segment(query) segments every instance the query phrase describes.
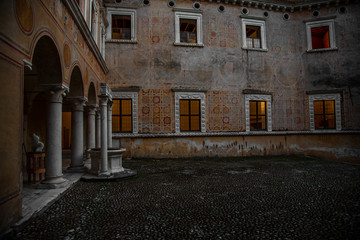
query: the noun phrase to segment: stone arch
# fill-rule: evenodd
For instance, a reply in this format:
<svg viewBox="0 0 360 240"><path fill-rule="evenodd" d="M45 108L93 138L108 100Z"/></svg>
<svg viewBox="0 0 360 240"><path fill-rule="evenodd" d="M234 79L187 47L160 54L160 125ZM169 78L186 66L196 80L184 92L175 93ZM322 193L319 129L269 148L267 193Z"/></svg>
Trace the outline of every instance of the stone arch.
<svg viewBox="0 0 360 240"><path fill-rule="evenodd" d="M75 65L72 70L70 78L70 87L69 85L70 90L68 96L71 97L75 97L84 96L84 90L82 74L79 66L77 65Z"/></svg>
<svg viewBox="0 0 360 240"><path fill-rule="evenodd" d="M88 90L88 104L96 104L97 100L96 91L95 86L93 82L91 82Z"/></svg>

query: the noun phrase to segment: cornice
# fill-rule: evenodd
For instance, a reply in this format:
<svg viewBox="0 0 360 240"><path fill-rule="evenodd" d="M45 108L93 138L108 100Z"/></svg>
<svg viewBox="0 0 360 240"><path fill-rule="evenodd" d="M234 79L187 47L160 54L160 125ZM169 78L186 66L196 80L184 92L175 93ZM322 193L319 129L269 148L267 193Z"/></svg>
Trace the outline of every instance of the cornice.
<svg viewBox="0 0 360 240"><path fill-rule="evenodd" d="M74 20L74 21L78 27L90 49L94 55L101 67L106 75L109 71L96 43L95 42L87 25L77 4L76 1L70 0L62 0L62 1L68 10L71 14Z"/></svg>
<svg viewBox="0 0 360 240"><path fill-rule="evenodd" d="M273 11L290 12L297 12L295 11L301 12L307 10L311 11L312 10L317 10L323 8L328 8L334 6L346 5L350 3L357 3L359 0L331 0L309 1L305 3L302 1L298 1L301 3L290 3L290 1L283 1L275 2L275 0L271 1L267 1L265 0L261 1L253 0L202 0L211 3L225 4L234 5L238 5L242 7L246 7L257 8L265 10Z"/></svg>

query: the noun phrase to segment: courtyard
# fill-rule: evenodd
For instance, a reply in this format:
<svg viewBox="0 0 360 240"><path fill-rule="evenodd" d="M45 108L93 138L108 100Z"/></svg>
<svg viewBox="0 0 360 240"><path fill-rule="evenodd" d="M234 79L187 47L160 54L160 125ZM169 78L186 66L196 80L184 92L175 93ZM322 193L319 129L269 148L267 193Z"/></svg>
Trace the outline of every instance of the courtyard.
<svg viewBox="0 0 360 240"><path fill-rule="evenodd" d="M124 160L124 167L137 170L138 174L136 177L113 182L77 182L58 200L17 234L13 239L196 239L357 239L360 234L360 165L330 161L304 156L277 156L271 157L229 158L161 160Z"/></svg>

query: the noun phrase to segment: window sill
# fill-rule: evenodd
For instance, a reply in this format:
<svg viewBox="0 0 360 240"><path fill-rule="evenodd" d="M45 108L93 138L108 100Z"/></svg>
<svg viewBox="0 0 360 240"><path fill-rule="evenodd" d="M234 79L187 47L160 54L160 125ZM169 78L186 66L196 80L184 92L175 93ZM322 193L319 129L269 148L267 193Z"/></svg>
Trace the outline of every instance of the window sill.
<svg viewBox="0 0 360 240"><path fill-rule="evenodd" d="M119 43L123 44L121 43L128 44L136 44L139 42L136 40L131 40L115 39L108 39L107 38L106 43Z"/></svg>
<svg viewBox="0 0 360 240"><path fill-rule="evenodd" d="M182 43L176 42L175 41L174 46L190 47L204 47L204 44L200 43Z"/></svg>
<svg viewBox="0 0 360 240"><path fill-rule="evenodd" d="M337 51L339 49L336 47L334 48L327 48L317 49L313 49L307 50L308 53L319 52L333 51Z"/></svg>
<svg viewBox="0 0 360 240"><path fill-rule="evenodd" d="M268 49L258 48L254 48L242 47L243 50L257 51L264 52L268 52Z"/></svg>

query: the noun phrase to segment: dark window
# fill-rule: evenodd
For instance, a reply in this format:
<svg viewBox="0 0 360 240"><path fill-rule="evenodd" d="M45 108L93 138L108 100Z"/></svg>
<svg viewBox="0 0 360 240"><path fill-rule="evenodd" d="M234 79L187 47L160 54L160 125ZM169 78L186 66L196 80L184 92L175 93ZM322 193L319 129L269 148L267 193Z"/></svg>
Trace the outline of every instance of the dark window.
<svg viewBox="0 0 360 240"><path fill-rule="evenodd" d="M197 20L187 19L180 19L180 42L191 43L197 43Z"/></svg>
<svg viewBox="0 0 360 240"><path fill-rule="evenodd" d="M335 129L335 101L333 100L316 100L318 101L314 101L314 108L315 128L318 129Z"/></svg>
<svg viewBox="0 0 360 240"><path fill-rule="evenodd" d="M183 131L200 131L200 122L201 118L200 111L200 100L180 100L180 130Z"/></svg>
<svg viewBox="0 0 360 240"><path fill-rule="evenodd" d="M115 132L132 132L132 100L130 99L114 99L113 101L112 116L112 131Z"/></svg>
<svg viewBox="0 0 360 240"><path fill-rule="evenodd" d="M260 48L262 47L261 40L261 27L259 26L253 26L247 25L246 28L246 35L247 47L250 48Z"/></svg>
<svg viewBox="0 0 360 240"><path fill-rule="evenodd" d="M311 28L312 50L313 49L319 49L326 48L330 48L329 30L329 26L322 26L324 27L319 27Z"/></svg>
<svg viewBox="0 0 360 240"><path fill-rule="evenodd" d="M265 130L267 129L266 118L266 101L251 101L249 102L250 106L250 130Z"/></svg>
<svg viewBox="0 0 360 240"><path fill-rule="evenodd" d="M122 39L131 40L131 16L129 15L112 15L112 39Z"/></svg>

